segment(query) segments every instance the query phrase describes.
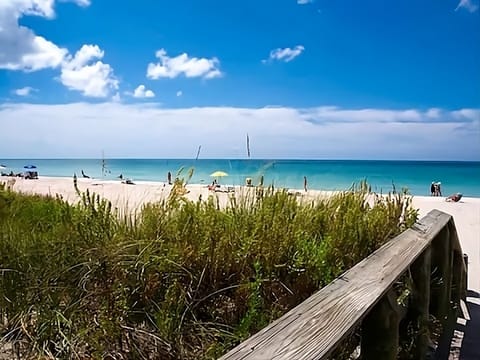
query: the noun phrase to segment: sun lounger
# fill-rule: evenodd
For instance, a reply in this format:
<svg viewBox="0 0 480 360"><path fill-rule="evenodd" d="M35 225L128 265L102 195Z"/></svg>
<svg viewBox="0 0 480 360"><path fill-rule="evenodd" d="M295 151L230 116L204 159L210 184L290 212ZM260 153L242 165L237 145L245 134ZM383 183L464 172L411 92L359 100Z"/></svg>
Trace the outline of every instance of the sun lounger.
<svg viewBox="0 0 480 360"><path fill-rule="evenodd" d="M219 192L234 192L235 190L234 186L221 185L217 185L214 189L214 191Z"/></svg>

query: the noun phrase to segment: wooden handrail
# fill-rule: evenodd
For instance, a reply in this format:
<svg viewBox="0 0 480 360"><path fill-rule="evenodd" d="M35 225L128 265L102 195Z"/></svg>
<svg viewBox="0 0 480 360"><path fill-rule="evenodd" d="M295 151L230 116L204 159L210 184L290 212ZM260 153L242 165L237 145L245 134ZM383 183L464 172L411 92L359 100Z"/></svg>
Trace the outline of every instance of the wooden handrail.
<svg viewBox="0 0 480 360"><path fill-rule="evenodd" d="M402 275L409 271L413 282L411 309L416 314L418 322L425 330L427 325L430 310L437 319L444 321L450 309L466 296L466 268L453 219L450 215L434 209L411 228L406 230L283 316L227 353L220 359L254 359L258 360L275 359L325 359L358 326L362 325L362 338L361 351L363 359L395 359L397 355L400 316L399 305L392 288ZM414 350L418 359L426 355L428 340L428 331L423 331L417 338ZM431 276L435 278L435 283L443 286L431 286Z"/></svg>

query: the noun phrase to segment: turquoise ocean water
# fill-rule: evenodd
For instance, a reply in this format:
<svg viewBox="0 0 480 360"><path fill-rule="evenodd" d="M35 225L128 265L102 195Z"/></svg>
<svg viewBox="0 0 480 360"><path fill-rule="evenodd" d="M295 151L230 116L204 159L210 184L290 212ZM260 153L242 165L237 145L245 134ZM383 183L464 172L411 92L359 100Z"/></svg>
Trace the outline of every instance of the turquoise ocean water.
<svg viewBox="0 0 480 360"><path fill-rule="evenodd" d="M180 169L184 169L180 176L187 177L188 169L193 168L194 173L190 183L208 184L212 181L210 174L218 170L226 171L230 176L219 179L220 183L236 185L245 184L245 177L251 177L255 185L263 174L264 184L279 187L303 189L303 176L307 176L308 188L326 190L344 190L365 178L375 191L384 193L392 190L392 181L398 191L406 186L413 195L428 195L431 181L441 181L442 194L446 196L455 192L460 192L467 196L480 197L480 162L397 161L318 160L264 160L242 159L238 160L214 159L106 159L105 179L115 179L119 174L137 181L166 181L168 170L174 178ZM82 170L91 177L102 178L102 159L0 159L0 164L7 166L3 171L22 172L24 166L30 164L36 165L40 176L50 176L67 177L80 174Z"/></svg>

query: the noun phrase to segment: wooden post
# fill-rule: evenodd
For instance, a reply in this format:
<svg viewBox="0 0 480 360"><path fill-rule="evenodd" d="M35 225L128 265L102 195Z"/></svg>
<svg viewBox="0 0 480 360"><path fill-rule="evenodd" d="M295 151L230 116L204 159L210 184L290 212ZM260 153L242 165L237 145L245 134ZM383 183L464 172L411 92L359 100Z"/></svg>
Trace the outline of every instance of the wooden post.
<svg viewBox="0 0 480 360"><path fill-rule="evenodd" d="M468 286L467 279L467 271L468 257L462 252L453 218L452 218L447 225L449 229L452 246L453 255L452 264L452 300L458 305L461 299L466 299Z"/></svg>
<svg viewBox="0 0 480 360"><path fill-rule="evenodd" d="M465 293L464 288L464 268L463 255L455 251L453 253L453 264L452 285L452 289L451 300L455 305L459 306L461 298L464 298L463 294Z"/></svg>
<svg viewBox="0 0 480 360"><path fill-rule="evenodd" d="M464 252L463 256L465 268L465 276L464 281L465 293L463 299L466 300L467 293L468 289L468 262L469 264L468 258L468 254L465 254Z"/></svg>
<svg viewBox="0 0 480 360"><path fill-rule="evenodd" d="M361 355L363 360L375 360L379 359L386 360L396 360L399 341L399 319L398 306L396 302L396 295L391 288L369 313L362 323Z"/></svg>
<svg viewBox="0 0 480 360"><path fill-rule="evenodd" d="M416 336L412 353L414 359L425 359L427 352L430 339L428 327L429 315L430 293L431 256L431 247L429 246L424 252L411 266L411 273L413 281L413 291L411 304L409 310L417 331L418 335Z"/></svg>
<svg viewBox="0 0 480 360"><path fill-rule="evenodd" d="M449 313L450 304L451 278L452 260L450 234L448 227L446 225L432 242L432 285L431 294L430 313L435 316L437 320L441 321L444 325Z"/></svg>

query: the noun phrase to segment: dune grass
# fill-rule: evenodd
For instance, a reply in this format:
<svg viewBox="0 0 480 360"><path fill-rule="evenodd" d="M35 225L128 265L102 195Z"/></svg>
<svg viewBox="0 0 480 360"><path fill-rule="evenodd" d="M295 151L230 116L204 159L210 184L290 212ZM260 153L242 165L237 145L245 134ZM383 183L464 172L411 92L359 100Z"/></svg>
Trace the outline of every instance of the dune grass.
<svg viewBox="0 0 480 360"><path fill-rule="evenodd" d="M410 206L410 199L402 194L371 196L374 204L365 203L366 188L364 183L361 188L335 195L328 199L306 202L280 191L265 190L259 198L232 198L227 207L221 208L215 196L194 202L186 200L178 190L163 202L145 205L135 218L119 217L108 202L93 194L84 193L80 202L72 205L58 198L19 194L0 185L0 310L1 314L0 333L4 340L21 342L23 351L53 358L72 359L94 358L167 359L203 359L216 358L296 305L416 221L417 213Z"/></svg>

